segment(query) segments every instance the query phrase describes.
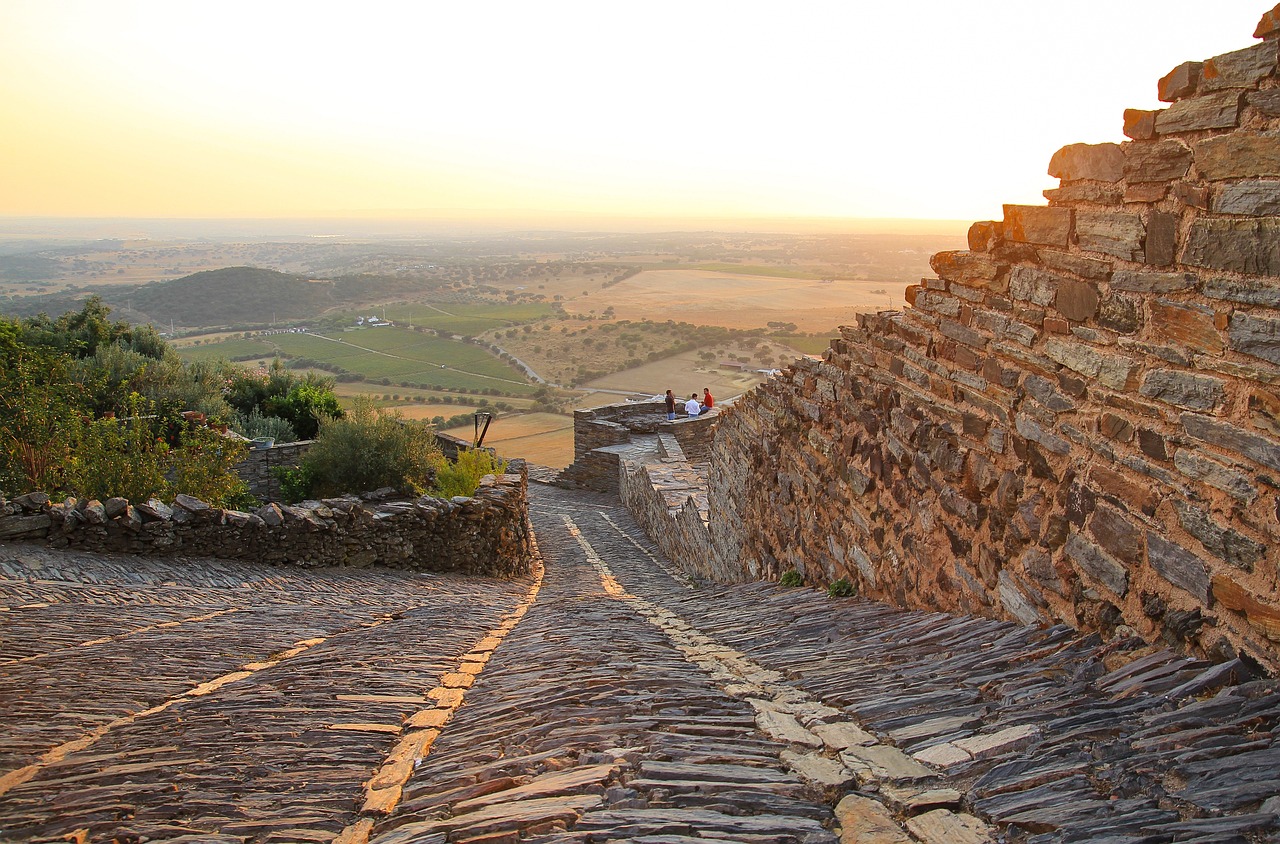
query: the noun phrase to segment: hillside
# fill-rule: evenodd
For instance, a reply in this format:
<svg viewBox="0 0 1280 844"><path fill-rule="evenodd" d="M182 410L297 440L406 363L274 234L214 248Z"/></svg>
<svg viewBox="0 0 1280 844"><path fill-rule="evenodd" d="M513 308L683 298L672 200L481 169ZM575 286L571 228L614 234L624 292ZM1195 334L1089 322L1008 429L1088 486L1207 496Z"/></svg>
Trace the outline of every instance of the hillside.
<svg viewBox="0 0 1280 844"><path fill-rule="evenodd" d="M254 267L241 266L200 272L170 281L147 284L128 294L131 310L145 315L158 324L173 322L187 326L231 325L313 317L334 303L332 281L313 282L299 276Z"/></svg>

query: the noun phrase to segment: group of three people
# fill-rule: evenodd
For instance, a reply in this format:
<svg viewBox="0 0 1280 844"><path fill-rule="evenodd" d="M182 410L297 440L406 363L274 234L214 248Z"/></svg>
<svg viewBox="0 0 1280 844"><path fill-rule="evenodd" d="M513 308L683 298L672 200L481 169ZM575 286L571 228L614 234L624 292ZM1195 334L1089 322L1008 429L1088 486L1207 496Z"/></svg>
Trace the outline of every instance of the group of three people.
<svg viewBox="0 0 1280 844"><path fill-rule="evenodd" d="M704 388L704 395L700 403L696 393L692 393L689 400L684 403L684 408L687 415L691 417L695 417L711 409L714 405L714 399L708 388ZM668 389L665 396L665 405L668 421L674 420L676 415L676 399L672 391Z"/></svg>

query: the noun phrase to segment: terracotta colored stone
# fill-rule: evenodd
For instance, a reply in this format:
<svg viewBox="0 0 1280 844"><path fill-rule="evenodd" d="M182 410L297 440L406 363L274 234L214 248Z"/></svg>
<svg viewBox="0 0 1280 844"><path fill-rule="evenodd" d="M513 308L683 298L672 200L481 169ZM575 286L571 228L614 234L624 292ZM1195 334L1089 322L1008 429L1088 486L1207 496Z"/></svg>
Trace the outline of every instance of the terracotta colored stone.
<svg viewBox="0 0 1280 844"><path fill-rule="evenodd" d="M1163 102L1175 102L1181 98L1195 93L1200 77L1203 66L1202 62L1185 62L1175 68L1158 81L1158 99Z"/></svg>
<svg viewBox="0 0 1280 844"><path fill-rule="evenodd" d="M1053 246L1066 246L1070 238L1072 227L1072 212L1068 209L1049 207L1017 205L1004 205L1003 236L1012 241Z"/></svg>
<svg viewBox="0 0 1280 844"><path fill-rule="evenodd" d="M1244 588L1225 575L1217 575L1212 578L1212 595L1227 608L1245 614L1249 624L1255 628L1272 641L1280 641L1280 609L1257 599L1251 591Z"/></svg>
<svg viewBox="0 0 1280 844"><path fill-rule="evenodd" d="M1215 181L1234 179L1280 176L1280 137L1238 132L1209 138L1196 142L1192 148L1196 167L1203 178Z"/></svg>
<svg viewBox="0 0 1280 844"><path fill-rule="evenodd" d="M1186 175L1193 161L1193 152L1187 145L1177 140L1132 142L1123 149L1126 158L1125 177L1130 183L1145 182L1165 182L1181 178Z"/></svg>
<svg viewBox="0 0 1280 844"><path fill-rule="evenodd" d="M1092 144L1077 143L1066 146L1058 150L1052 157L1048 167L1048 175L1066 181L1087 179L1108 182L1116 182L1123 178L1125 160L1120 146L1114 143Z"/></svg>
<svg viewBox="0 0 1280 844"><path fill-rule="evenodd" d="M1263 14L1253 34L1253 37L1269 40L1280 38L1280 3L1275 8Z"/></svg>
<svg viewBox="0 0 1280 844"><path fill-rule="evenodd" d="M1135 109L1125 109L1124 116L1123 132L1127 137L1137 140L1144 140L1151 139L1155 133L1155 116L1160 112Z"/></svg>
<svg viewBox="0 0 1280 844"><path fill-rule="evenodd" d="M1194 349L1220 355L1226 348L1226 344L1215 323L1215 312L1209 307L1181 303L1157 298L1149 303L1150 323L1158 339L1185 345Z"/></svg>

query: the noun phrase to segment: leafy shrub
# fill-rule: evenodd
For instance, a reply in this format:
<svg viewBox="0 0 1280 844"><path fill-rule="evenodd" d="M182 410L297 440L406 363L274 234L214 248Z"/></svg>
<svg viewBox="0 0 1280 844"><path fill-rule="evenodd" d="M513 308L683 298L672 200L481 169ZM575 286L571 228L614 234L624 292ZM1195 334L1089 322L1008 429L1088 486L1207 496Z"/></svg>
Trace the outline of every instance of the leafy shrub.
<svg viewBox="0 0 1280 844"><path fill-rule="evenodd" d="M324 496L389 487L420 495L433 486L436 471L443 461L430 426L421 422L403 419L398 412L378 409L370 398L361 395L355 399L351 411L342 418L322 417L315 443L303 458L302 468L310 474L310 494Z"/></svg>
<svg viewBox="0 0 1280 844"><path fill-rule="evenodd" d="M183 432L178 448L172 451L168 476L169 486L173 493L186 493L219 507L242 507L253 501L246 484L233 470L234 466L245 459L248 449L244 443L221 435L206 427L196 427Z"/></svg>
<svg viewBox="0 0 1280 844"><path fill-rule="evenodd" d="M26 347L16 342L15 325L0 318L0 489L12 493L60 488L63 465L77 436L81 416L85 411L82 388L69 376L71 360L68 356L37 348Z"/></svg>
<svg viewBox="0 0 1280 844"><path fill-rule="evenodd" d="M314 479L312 471L304 465L296 467L274 467L269 471L280 483L280 497L284 502L292 504L302 501L308 498Z"/></svg>
<svg viewBox="0 0 1280 844"><path fill-rule="evenodd" d="M431 493L437 497L448 498L456 496L472 496L478 488L481 480L487 474L503 474L506 469L506 461L497 458L489 452L481 449L474 449L460 452L456 461L448 461L438 471L435 486Z"/></svg>
<svg viewBox="0 0 1280 844"><path fill-rule="evenodd" d="M139 415L127 420L101 419L89 422L84 427L65 470L66 487L79 496L100 499L123 497L136 504L153 497L164 497L169 488L165 473L170 463L170 450L155 416Z"/></svg>
<svg viewBox="0 0 1280 844"><path fill-rule="evenodd" d="M803 585L803 579L799 572L795 569L790 569L782 574L779 580L780 585L786 587L797 587Z"/></svg>
<svg viewBox="0 0 1280 844"><path fill-rule="evenodd" d="M856 595L856 589L847 578L840 578L829 585L827 590L829 598L848 597Z"/></svg>
<svg viewBox="0 0 1280 844"><path fill-rule="evenodd" d="M300 438L311 439L317 436L321 422L326 419L341 419L343 412L333 391L326 386L308 380L293 386L283 398L267 399L264 409L269 413L287 420Z"/></svg>
<svg viewBox="0 0 1280 844"><path fill-rule="evenodd" d="M236 432L249 439L264 437L272 438L278 443L294 442L298 440L296 433L288 421L279 417L265 415L255 407L248 413L235 412L232 418L231 426Z"/></svg>

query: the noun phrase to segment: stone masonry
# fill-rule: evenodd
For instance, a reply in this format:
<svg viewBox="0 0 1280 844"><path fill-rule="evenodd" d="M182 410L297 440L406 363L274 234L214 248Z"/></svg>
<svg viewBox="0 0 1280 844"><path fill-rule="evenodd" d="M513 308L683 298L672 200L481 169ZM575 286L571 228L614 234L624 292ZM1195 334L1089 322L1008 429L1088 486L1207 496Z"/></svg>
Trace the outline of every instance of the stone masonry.
<svg viewBox="0 0 1280 844"><path fill-rule="evenodd" d="M1139 635L1220 659L1242 654L1275 670L1280 666L1280 186L1280 9L1263 18L1256 46L1177 67L1158 83L1165 110L1125 112L1125 144L1069 145L1052 156L1048 173L1062 180L1044 206L1005 205L1004 220L972 225L968 251L939 253L931 261L937 276L909 289L907 310L863 316L836 339L821 361L802 360L721 415L709 469L709 554L737 578L775 577L793 567L815 584L848 577L867 595L893 604Z"/></svg>
<svg viewBox="0 0 1280 844"><path fill-rule="evenodd" d="M485 477L474 496L443 499L424 496L415 500L378 503L352 496L288 505L270 503L251 513L217 508L188 495L178 495L171 507L155 499L134 507L126 499L50 501L47 495L34 493L0 501L0 541L44 542L55 548L120 552L150 556L180 554L304 567L381 565L405 569L504 577L528 574L533 558L527 515L527 481L522 473Z"/></svg>

